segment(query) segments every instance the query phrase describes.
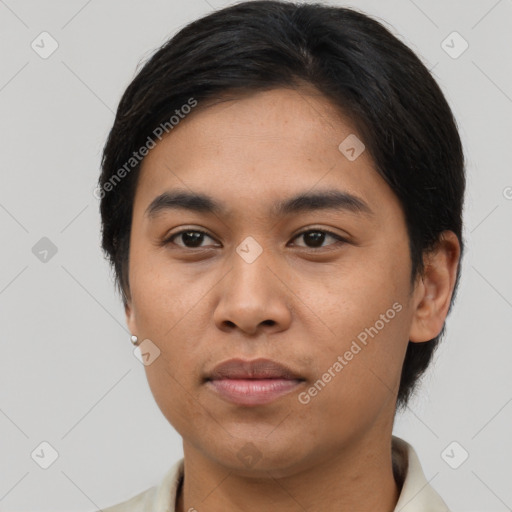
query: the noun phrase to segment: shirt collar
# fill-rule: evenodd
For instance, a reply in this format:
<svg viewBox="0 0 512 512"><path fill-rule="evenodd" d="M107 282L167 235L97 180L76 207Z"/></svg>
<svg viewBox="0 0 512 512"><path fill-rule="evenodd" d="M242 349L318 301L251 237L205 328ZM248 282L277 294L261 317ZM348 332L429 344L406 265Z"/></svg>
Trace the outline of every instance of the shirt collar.
<svg viewBox="0 0 512 512"><path fill-rule="evenodd" d="M412 446L404 440L396 436L392 436L392 448L393 468L396 480L401 490L398 501L393 512L449 512L447 505L426 479L417 454Z"/></svg>

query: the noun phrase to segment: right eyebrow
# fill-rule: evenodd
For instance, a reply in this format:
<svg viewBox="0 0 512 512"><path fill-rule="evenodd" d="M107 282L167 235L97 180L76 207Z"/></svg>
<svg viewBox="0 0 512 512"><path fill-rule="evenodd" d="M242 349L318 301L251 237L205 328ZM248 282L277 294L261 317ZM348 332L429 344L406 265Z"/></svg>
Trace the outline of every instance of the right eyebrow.
<svg viewBox="0 0 512 512"><path fill-rule="evenodd" d="M147 208L145 213L149 218L153 218L163 211L170 209L185 209L202 213L210 213L218 215L222 215L226 213L225 209L221 204L205 194L197 193L193 193L186 191L166 191L155 198Z"/></svg>

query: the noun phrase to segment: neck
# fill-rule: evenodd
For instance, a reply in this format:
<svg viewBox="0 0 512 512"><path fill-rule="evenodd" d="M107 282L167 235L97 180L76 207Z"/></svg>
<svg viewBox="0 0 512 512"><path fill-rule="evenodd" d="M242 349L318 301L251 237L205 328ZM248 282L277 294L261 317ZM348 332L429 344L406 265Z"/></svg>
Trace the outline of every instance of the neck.
<svg viewBox="0 0 512 512"><path fill-rule="evenodd" d="M289 470L286 476L273 477L269 471L253 476L225 467L205 457L184 441L184 479L178 490L176 502L176 512L183 512L207 510L211 512L259 512L263 510L278 510L286 512L335 510L339 512L392 512L398 500L401 485L399 476L393 473L391 441L390 437L376 440L360 439L334 455L320 459L316 463L294 470Z"/></svg>

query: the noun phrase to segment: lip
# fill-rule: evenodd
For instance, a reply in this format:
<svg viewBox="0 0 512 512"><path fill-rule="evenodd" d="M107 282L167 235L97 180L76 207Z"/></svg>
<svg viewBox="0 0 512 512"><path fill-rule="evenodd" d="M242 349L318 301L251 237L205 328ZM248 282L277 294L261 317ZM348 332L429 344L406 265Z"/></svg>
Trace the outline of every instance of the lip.
<svg viewBox="0 0 512 512"><path fill-rule="evenodd" d="M299 386L304 381L296 379L231 379L230 378L207 381L206 385L215 392L228 401L238 405L253 406L267 404L290 392Z"/></svg>
<svg viewBox="0 0 512 512"><path fill-rule="evenodd" d="M285 365L269 359L261 358L253 360L244 360L239 358L235 358L223 362L217 365L209 375L207 375L207 380L228 379L303 379L302 376Z"/></svg>
<svg viewBox="0 0 512 512"><path fill-rule="evenodd" d="M252 361L247 361L240 359L231 359L217 365L207 378L205 384L213 391L229 402L240 405L253 406L269 403L289 393L298 387L305 379L287 366L272 360L260 358Z"/></svg>

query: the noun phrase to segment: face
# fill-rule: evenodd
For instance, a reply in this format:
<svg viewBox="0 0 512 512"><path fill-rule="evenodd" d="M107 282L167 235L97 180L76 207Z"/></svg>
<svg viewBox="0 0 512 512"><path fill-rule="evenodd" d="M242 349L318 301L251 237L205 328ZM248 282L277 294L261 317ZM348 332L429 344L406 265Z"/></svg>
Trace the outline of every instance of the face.
<svg viewBox="0 0 512 512"><path fill-rule="evenodd" d="M250 450L260 458L256 469L284 475L329 458L334 450L348 450L355 440L368 436L390 435L401 369L420 297L410 286L411 265L405 221L398 199L376 171L368 152L340 151L339 144L357 131L324 97L311 91L277 89L223 102L193 113L152 149L142 164L134 204L131 237L129 275L131 300L126 311L131 332L161 352L145 369L150 388L161 411L181 436L186 449L228 468L248 469L240 455ZM302 378L285 393L261 404L233 403L204 381L217 364L233 358L248 360L266 358L285 365ZM169 200L152 209L150 205L163 193L203 194L219 205L218 211L199 207L199 201L178 204ZM317 194L317 199L296 201L278 210L295 196ZM339 192L338 200L326 200L325 193Z"/></svg>

